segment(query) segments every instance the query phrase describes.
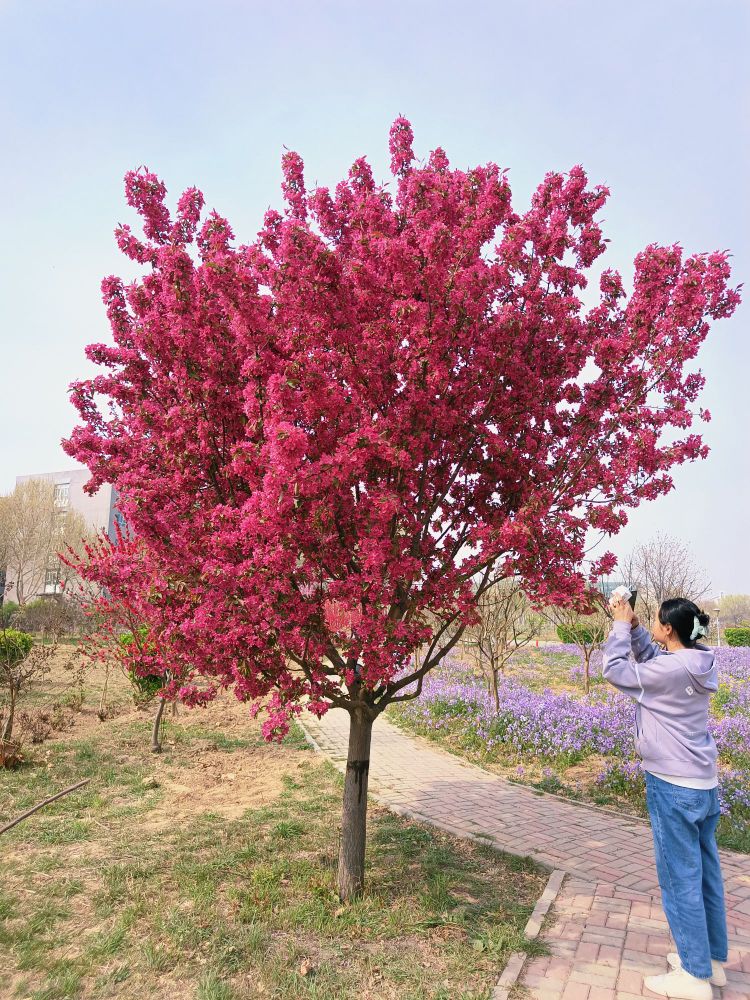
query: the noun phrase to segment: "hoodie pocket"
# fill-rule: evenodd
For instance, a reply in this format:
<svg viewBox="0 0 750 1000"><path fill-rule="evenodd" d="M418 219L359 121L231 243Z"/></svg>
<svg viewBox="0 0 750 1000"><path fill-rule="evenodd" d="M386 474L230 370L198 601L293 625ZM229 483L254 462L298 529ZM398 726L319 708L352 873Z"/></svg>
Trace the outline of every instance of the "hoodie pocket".
<svg viewBox="0 0 750 1000"><path fill-rule="evenodd" d="M652 716L647 712L639 711L636 720L637 733L636 740L636 751L641 758L646 759L657 757L659 750L659 737L658 726Z"/></svg>

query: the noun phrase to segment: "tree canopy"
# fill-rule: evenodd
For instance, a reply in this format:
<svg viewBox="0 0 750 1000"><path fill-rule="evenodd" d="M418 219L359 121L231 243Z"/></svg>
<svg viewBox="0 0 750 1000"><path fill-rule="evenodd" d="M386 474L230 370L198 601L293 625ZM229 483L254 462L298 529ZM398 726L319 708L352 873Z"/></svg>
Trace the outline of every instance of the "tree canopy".
<svg viewBox="0 0 750 1000"><path fill-rule="evenodd" d="M164 184L146 168L126 175L126 200L142 216L142 238L125 225L116 230L119 246L145 273L130 284L110 275L102 286L115 343L90 345L86 356L105 370L71 387L81 421L63 447L91 470L90 491L107 481L117 487L128 534L89 548L80 572L106 589L100 602L149 634L149 673L162 672L165 696L200 704L225 687L266 712L265 737L282 737L295 713L345 707L351 718L339 865L339 892L344 899L361 890L371 726L388 703L418 696L423 678L477 619L477 603L494 581L513 576L535 603L586 605L588 586L615 566L611 552L584 568L588 533L616 534L631 508L672 489L671 468L708 452L699 434L690 430L704 376L690 367L713 320L730 315L738 302L725 252L685 256L679 246L649 246L636 256L630 295L616 270L603 270L593 306L582 303L588 272L607 246L597 217L609 193L604 186L590 186L582 167L546 175L523 213L514 210L507 173L492 162L467 171L451 167L441 148L418 164L409 122L399 117L389 133L394 188L376 183L366 159L358 159L334 190L306 187L300 155L287 151L282 160L285 211L269 210L255 241L238 245L228 222L214 211L203 217L203 196L187 189L171 217ZM428 650L418 665L410 657L424 643Z"/></svg>
<svg viewBox="0 0 750 1000"><path fill-rule="evenodd" d="M679 246L649 246L636 256L632 292L613 269L601 273L598 302L586 309L581 298L589 270L607 245L597 216L609 196L605 186L590 186L582 167L545 176L525 212L514 209L507 173L492 163L469 170L453 169L439 147L422 164L415 161L410 123L399 117L389 135L394 188L376 183L364 157L333 190L306 187L298 153L282 156L285 211L268 210L256 240L238 245L228 222L213 211L202 222L203 196L194 188L184 193L171 217L164 184L145 168L126 175L126 199L142 217L143 237L122 224L116 234L123 252L146 269L132 284L109 276L102 286L115 343L90 345L86 355L105 371L71 387L82 422L65 443L66 452L90 467L92 491L105 481L115 484L133 538L122 546L103 545L89 572L106 579L110 594L128 596L172 660L180 661L180 695L194 701L232 684L240 698L268 702L267 736L284 732L290 712L361 703L374 715L417 677L407 669L413 648L430 641L421 674L435 665L474 616L475 599L491 569L519 577L532 599L554 603L583 601L587 584L615 564L609 553L583 571L587 531L615 534L626 521L628 510L671 489L671 468L708 452L699 434L689 431L703 376L690 368L712 320L730 315L739 300L723 251L686 257Z"/></svg>

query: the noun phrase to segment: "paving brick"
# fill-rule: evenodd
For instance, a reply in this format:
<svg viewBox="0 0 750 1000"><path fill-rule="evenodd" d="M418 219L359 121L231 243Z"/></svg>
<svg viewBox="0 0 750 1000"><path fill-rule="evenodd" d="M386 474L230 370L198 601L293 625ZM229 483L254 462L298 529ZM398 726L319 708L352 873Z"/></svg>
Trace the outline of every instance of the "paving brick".
<svg viewBox="0 0 750 1000"><path fill-rule="evenodd" d="M596 961L601 945L591 942L581 942L576 951L576 961Z"/></svg>
<svg viewBox="0 0 750 1000"><path fill-rule="evenodd" d="M669 951L673 950L672 946L670 941L663 938L657 938L649 936L646 951L650 954L661 956L666 956Z"/></svg>
<svg viewBox="0 0 750 1000"><path fill-rule="evenodd" d="M644 933L628 930L625 939L625 947L630 950L641 951L647 951L648 936Z"/></svg>
<svg viewBox="0 0 750 1000"><path fill-rule="evenodd" d="M602 928L600 929L584 930L581 939L582 941L593 942L600 944L624 945L626 930L618 931L609 930L609 933L603 933L609 929Z"/></svg>
<svg viewBox="0 0 750 1000"><path fill-rule="evenodd" d="M616 972L597 965L589 967L587 964L577 965L572 969L569 980L570 983L582 983L589 986L600 986L606 988L613 988L616 981Z"/></svg>
<svg viewBox="0 0 750 1000"><path fill-rule="evenodd" d="M643 976L641 972L628 969L621 968L616 983L618 994L621 992L629 992L639 994L640 996L643 982Z"/></svg>
<svg viewBox="0 0 750 1000"><path fill-rule="evenodd" d="M566 922L564 925L560 934L560 938L564 940L571 940L578 941L583 933L583 925L576 925L570 922Z"/></svg>
<svg viewBox="0 0 750 1000"><path fill-rule="evenodd" d="M599 951L597 958L597 962L601 965L613 968L619 968L622 955L622 949L609 945L601 945Z"/></svg>
<svg viewBox="0 0 750 1000"><path fill-rule="evenodd" d="M550 958L546 956L531 958L526 967L525 974L540 975L545 973L550 963Z"/></svg>
<svg viewBox="0 0 750 1000"><path fill-rule="evenodd" d="M571 962L554 956L549 959L549 964L545 973L549 981L556 981L564 984L568 979L571 968Z"/></svg>
<svg viewBox="0 0 750 1000"><path fill-rule="evenodd" d="M590 991L590 986L582 983L568 983L563 991L561 1000L588 1000Z"/></svg>

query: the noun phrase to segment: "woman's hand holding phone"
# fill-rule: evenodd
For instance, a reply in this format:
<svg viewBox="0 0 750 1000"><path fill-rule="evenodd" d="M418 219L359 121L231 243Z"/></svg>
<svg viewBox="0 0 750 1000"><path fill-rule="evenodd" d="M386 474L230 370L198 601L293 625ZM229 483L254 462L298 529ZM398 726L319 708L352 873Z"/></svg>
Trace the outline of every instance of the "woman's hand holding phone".
<svg viewBox="0 0 750 1000"><path fill-rule="evenodd" d="M638 621L629 602L619 598L611 604L614 620L626 622L632 627L636 627ZM636 625L632 624L635 619Z"/></svg>

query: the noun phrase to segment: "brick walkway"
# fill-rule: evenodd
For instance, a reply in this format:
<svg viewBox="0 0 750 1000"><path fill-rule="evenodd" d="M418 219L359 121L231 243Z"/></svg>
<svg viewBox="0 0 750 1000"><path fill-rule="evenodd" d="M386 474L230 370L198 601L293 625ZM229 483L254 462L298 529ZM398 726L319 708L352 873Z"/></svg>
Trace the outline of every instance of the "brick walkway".
<svg viewBox="0 0 750 1000"><path fill-rule="evenodd" d="M438 749L425 740L405 734L381 717L374 726L369 792L389 807L462 836L482 837L505 851L530 856L548 867L568 872L542 935L551 948L551 957L533 959L526 965L518 981L537 1000L633 1000L644 996L655 997L643 987L643 976L667 971L665 956L673 947L660 903L649 824L601 810L584 807L520 787ZM726 988L713 992L726 1000L750 999L750 856L724 851L722 857L727 903L730 946ZM349 716L342 710L332 710L320 722L306 714L302 720L309 735L342 771L345 767Z"/></svg>

